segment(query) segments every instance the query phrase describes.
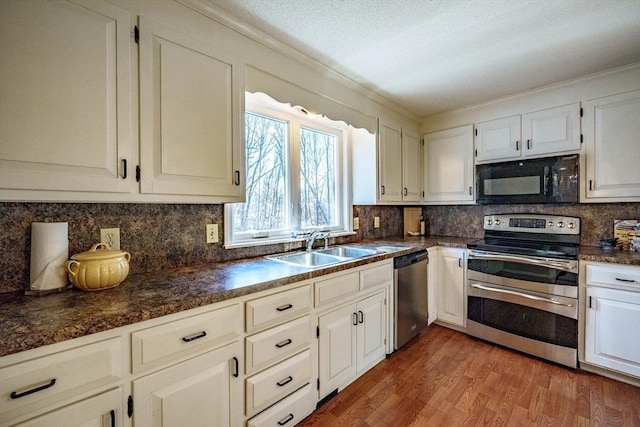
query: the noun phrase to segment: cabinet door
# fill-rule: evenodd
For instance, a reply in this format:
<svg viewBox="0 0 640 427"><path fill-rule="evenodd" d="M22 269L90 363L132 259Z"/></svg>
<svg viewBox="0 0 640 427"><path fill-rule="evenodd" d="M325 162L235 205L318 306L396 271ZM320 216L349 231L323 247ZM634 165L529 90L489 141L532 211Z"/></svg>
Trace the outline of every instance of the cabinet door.
<svg viewBox="0 0 640 427"><path fill-rule="evenodd" d="M239 79L239 74L233 56L220 46L203 42L141 18L140 23L140 122L141 144L141 193L211 196L220 201L239 201L243 196L243 160L240 140Z"/></svg>
<svg viewBox="0 0 640 427"><path fill-rule="evenodd" d="M87 399L23 423L17 424L16 427L49 427L54 426L77 427L94 427L117 426L122 425L122 415L121 405L122 399L122 389L118 388Z"/></svg>
<svg viewBox="0 0 640 427"><path fill-rule="evenodd" d="M441 248L439 260L438 305L438 319L459 326L465 326L466 323L464 281L464 273L465 251L461 249L445 248Z"/></svg>
<svg viewBox="0 0 640 427"><path fill-rule="evenodd" d="M355 305L350 305L319 317L318 321L320 334L319 339L319 361L320 399L346 383L356 375L356 335L357 315Z"/></svg>
<svg viewBox="0 0 640 427"><path fill-rule="evenodd" d="M0 137L0 187L13 190L78 191L114 193L129 193L132 187L130 179L132 164L125 172L124 161L130 161L134 146L130 129L131 121L130 14L107 3L97 1L78 4L66 1L50 2L8 0L0 2ZM0 197L16 198L10 194L0 191ZM23 199L34 198L25 192L19 192ZM52 199L64 197L50 192Z"/></svg>
<svg viewBox="0 0 640 427"><path fill-rule="evenodd" d="M473 140L472 125L432 133L425 135L424 158L424 202L469 202L474 200L473 184L474 176L472 150L473 152Z"/></svg>
<svg viewBox="0 0 640 427"><path fill-rule="evenodd" d="M419 202L421 198L421 181L422 177L421 156L420 147L421 149L420 136L408 130L402 129L402 164L403 186L402 200L405 202Z"/></svg>
<svg viewBox="0 0 640 427"><path fill-rule="evenodd" d="M640 377L640 313L640 293L592 287L588 287L586 294L585 357L586 361L597 365Z"/></svg>
<svg viewBox="0 0 640 427"><path fill-rule="evenodd" d="M628 93L597 99L585 103L585 112L586 178L586 201L602 198L610 198L622 201L640 201L640 169L638 161L640 157L640 91L633 91Z"/></svg>
<svg viewBox="0 0 640 427"><path fill-rule="evenodd" d="M524 114L522 118L522 129L524 156L536 156L566 151L577 150L581 149L580 134L580 103L576 103L569 105L547 109L535 112Z"/></svg>
<svg viewBox="0 0 640 427"><path fill-rule="evenodd" d="M357 303L356 309L358 317L357 336L356 334L357 346L357 374L367 370L385 357L386 309L385 292L380 292Z"/></svg>
<svg viewBox="0 0 640 427"><path fill-rule="evenodd" d="M384 202L398 202L402 201L402 177L401 134L401 128L390 123L385 122L381 119L378 127L379 131L378 140L378 173L379 195L379 201Z"/></svg>
<svg viewBox="0 0 640 427"><path fill-rule="evenodd" d="M521 130L520 115L479 123L476 126L476 162L515 159L520 158L522 146L520 138Z"/></svg>
<svg viewBox="0 0 640 427"><path fill-rule="evenodd" d="M233 377L234 371L239 367L239 361L235 360L242 350L242 346L237 342L133 381L133 395L135 407L134 416L134 425L138 427L227 426L237 425L237 417L242 414L238 402L242 398L241 379Z"/></svg>

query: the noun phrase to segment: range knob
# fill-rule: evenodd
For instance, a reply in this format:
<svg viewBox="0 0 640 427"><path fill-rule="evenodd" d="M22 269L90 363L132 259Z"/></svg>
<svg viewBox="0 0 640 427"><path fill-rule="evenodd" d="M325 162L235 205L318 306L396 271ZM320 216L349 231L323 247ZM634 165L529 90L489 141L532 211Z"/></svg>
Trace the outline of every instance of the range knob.
<svg viewBox="0 0 640 427"><path fill-rule="evenodd" d="M548 221L547 226L549 227L553 227L554 224L553 221Z"/></svg>
<svg viewBox="0 0 640 427"><path fill-rule="evenodd" d="M501 221L498 219L497 219L493 222L495 222L495 225L500 225Z"/></svg>
<svg viewBox="0 0 640 427"><path fill-rule="evenodd" d="M559 228L563 228L564 226L564 222L560 221L555 225Z"/></svg>
<svg viewBox="0 0 640 427"><path fill-rule="evenodd" d="M567 225L568 228L570 229L574 229L576 226L574 222L569 222Z"/></svg>
<svg viewBox="0 0 640 427"><path fill-rule="evenodd" d="M488 218L486 222L489 226L493 224L493 220L490 218Z"/></svg>

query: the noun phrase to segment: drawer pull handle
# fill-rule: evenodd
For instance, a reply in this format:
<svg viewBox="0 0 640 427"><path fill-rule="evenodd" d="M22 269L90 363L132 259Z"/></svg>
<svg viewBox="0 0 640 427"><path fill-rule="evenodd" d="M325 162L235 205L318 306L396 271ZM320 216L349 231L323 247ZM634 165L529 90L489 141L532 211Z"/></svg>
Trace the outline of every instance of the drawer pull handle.
<svg viewBox="0 0 640 427"><path fill-rule="evenodd" d="M239 361L237 357L233 357L232 359L234 363L233 376L237 378L239 375Z"/></svg>
<svg viewBox="0 0 640 427"><path fill-rule="evenodd" d="M628 283L635 283L635 280L631 279L625 279L617 278L616 276L615 280Z"/></svg>
<svg viewBox="0 0 640 427"><path fill-rule="evenodd" d="M277 382L277 385L280 387L282 387L294 380L292 376L288 376L288 377L281 381Z"/></svg>
<svg viewBox="0 0 640 427"><path fill-rule="evenodd" d="M291 412L287 417L279 421L278 420L278 425L283 426L292 420L293 420L294 416Z"/></svg>
<svg viewBox="0 0 640 427"><path fill-rule="evenodd" d="M189 342L205 337L207 335L206 332L207 331L201 331L203 332L190 336L181 338L184 343Z"/></svg>
<svg viewBox="0 0 640 427"><path fill-rule="evenodd" d="M276 344L277 349L278 348L282 348L292 343L292 341L291 339L287 339L281 342Z"/></svg>
<svg viewBox="0 0 640 427"><path fill-rule="evenodd" d="M276 308L276 310L280 312L285 311L294 307L293 306L292 304L287 304Z"/></svg>
<svg viewBox="0 0 640 427"><path fill-rule="evenodd" d="M15 391L10 394L11 399L16 399L35 393L49 388L55 385L57 379L53 378L50 381L44 384L28 390L23 392L15 392Z"/></svg>

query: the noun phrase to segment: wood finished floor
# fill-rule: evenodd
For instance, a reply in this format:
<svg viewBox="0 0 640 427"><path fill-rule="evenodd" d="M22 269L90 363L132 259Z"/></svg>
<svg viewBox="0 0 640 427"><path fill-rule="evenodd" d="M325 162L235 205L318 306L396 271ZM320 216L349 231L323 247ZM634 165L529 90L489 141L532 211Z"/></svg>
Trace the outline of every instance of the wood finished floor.
<svg viewBox="0 0 640 427"><path fill-rule="evenodd" d="M431 325L428 330L372 369L303 421L297 426L314 427L349 426L353 427L462 426L640 426L640 388L583 371L569 369L475 339L464 334L438 325Z"/></svg>

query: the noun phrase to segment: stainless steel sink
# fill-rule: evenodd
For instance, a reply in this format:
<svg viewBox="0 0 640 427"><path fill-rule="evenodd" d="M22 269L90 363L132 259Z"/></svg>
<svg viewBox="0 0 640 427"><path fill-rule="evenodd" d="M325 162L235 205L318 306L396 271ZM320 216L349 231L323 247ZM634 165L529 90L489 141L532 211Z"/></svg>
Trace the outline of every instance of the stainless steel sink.
<svg viewBox="0 0 640 427"><path fill-rule="evenodd" d="M342 257L349 258L358 258L367 256L379 253L375 250L369 249L359 248L348 246L335 246L325 249L320 249L316 251L317 253Z"/></svg>
<svg viewBox="0 0 640 427"><path fill-rule="evenodd" d="M367 249L348 246L335 246L325 249L319 249L307 252L297 252L266 256L266 258L308 268L315 268L339 263L371 255L378 253L378 251L371 249Z"/></svg>
<svg viewBox="0 0 640 427"><path fill-rule="evenodd" d="M299 252L290 254L286 254L267 256L267 258L279 261L304 267L313 268L329 265L349 260L351 258L347 258L319 253L315 250L310 252Z"/></svg>

